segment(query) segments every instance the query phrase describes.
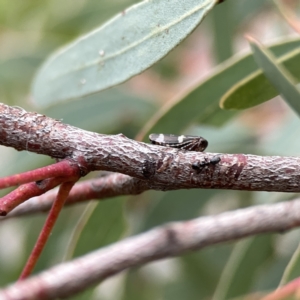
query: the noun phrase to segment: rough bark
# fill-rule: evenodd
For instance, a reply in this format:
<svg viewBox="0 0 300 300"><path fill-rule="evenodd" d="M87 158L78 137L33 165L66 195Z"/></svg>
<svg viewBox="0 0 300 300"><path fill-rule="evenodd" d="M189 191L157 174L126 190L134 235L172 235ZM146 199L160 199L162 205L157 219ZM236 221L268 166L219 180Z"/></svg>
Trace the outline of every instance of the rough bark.
<svg viewBox="0 0 300 300"><path fill-rule="evenodd" d="M274 156L268 157L240 154L222 154L185 151L138 142L130 139L121 134L117 135L106 135L85 131L39 114L31 113L15 108L0 104L0 144L20 150L25 150L47 155L57 159L70 158L77 162L82 170L82 174L94 170L106 170L126 174L147 182L148 188L163 190L195 188L209 188L264 191L300 192L300 158L294 157L284 157ZM198 161L206 161L211 159L216 155L220 156L221 160L218 164L205 166L201 171L197 172L192 168L192 164Z"/></svg>
<svg viewBox="0 0 300 300"><path fill-rule="evenodd" d="M273 232L282 232L300 225L300 200L298 200L269 205L263 205L242 209L213 216L203 217L183 222L174 222L139 235L124 240L86 255L82 257L50 269L36 276L15 284L0 291L0 300L54 299L71 296L98 282L114 275L128 268L145 264L159 259L181 255L188 251L192 251L216 244L262 233Z"/></svg>

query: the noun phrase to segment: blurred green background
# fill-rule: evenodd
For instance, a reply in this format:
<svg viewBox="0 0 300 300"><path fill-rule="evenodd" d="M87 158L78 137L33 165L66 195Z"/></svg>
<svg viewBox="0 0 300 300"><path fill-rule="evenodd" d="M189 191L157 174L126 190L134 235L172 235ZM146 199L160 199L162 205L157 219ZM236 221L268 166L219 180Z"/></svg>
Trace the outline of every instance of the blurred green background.
<svg viewBox="0 0 300 300"><path fill-rule="evenodd" d="M80 0L48 0L40 1L26 0L18 1L0 0L0 101L9 105L22 107L29 111L36 111L80 128L106 134L122 133L134 139L153 115L166 103L189 88L196 82L207 77L217 65L238 52L249 50L244 34L252 34L265 44L280 38L288 38L296 35L278 12L272 1L252 0L228 0L215 8L195 31L164 59L142 74L119 86L94 95L42 109L34 107L30 93L30 86L34 76L39 67L51 53L79 36L97 27L114 15L137 1L121 0L110 1ZM158 262L120 274L80 294L72 299L173 299L228 299L257 291L268 290L276 288L289 261L299 242L299 229L283 235L266 235L213 247L181 257ZM208 190L182 190L169 192L150 191L134 197L121 197L100 203L91 208L92 213L79 239L74 255L78 256L123 238L171 221L184 220L256 204L281 201L293 198L293 194ZM183 132L202 135L209 140L208 152L229 153L248 153L260 155L299 155L300 141L296 135L300 121L281 99L277 98L262 105L240 112L234 112L218 127L204 125L199 122L193 124ZM0 222L0 286L4 286L16 280L32 248L46 216L42 214ZM88 203L64 209L36 269L38 272L62 261L72 232ZM0 175L4 176L46 165L55 162L49 158L24 151L19 153L13 149L1 147ZM216 119L227 113L220 110L216 111ZM164 132L176 134L180 132Z"/></svg>

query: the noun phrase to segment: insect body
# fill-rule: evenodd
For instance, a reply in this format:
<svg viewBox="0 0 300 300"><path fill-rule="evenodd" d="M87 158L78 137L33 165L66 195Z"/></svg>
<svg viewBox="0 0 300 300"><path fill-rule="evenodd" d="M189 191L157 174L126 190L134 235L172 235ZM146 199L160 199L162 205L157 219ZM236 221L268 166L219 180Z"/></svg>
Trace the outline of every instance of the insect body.
<svg viewBox="0 0 300 300"><path fill-rule="evenodd" d="M157 134L153 133L148 136L153 145L154 144L169 147L177 148L192 151L197 151L201 152L205 150L208 145L208 141L203 138L199 136L183 135L177 136L179 135L165 134Z"/></svg>
<svg viewBox="0 0 300 300"><path fill-rule="evenodd" d="M205 167L210 165L214 165L218 164L221 160L222 159L218 156L215 156L210 159L207 159L207 158L202 161L193 162L192 167L198 173Z"/></svg>

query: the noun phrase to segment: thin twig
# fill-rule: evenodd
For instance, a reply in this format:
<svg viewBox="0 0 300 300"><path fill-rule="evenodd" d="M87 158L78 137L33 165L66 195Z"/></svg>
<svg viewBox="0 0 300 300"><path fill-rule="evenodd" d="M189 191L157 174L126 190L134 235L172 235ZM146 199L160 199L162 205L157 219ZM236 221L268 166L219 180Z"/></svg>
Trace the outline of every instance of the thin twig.
<svg viewBox="0 0 300 300"><path fill-rule="evenodd" d="M33 270L35 265L43 250L50 235L63 206L68 195L75 182L76 181L66 182L62 183L60 187L55 201L50 211L33 250L30 255L24 268L21 274L19 280L23 280L29 276Z"/></svg>
<svg viewBox="0 0 300 300"><path fill-rule="evenodd" d="M41 195L48 191L48 190L52 189L60 184L64 178L59 177L57 178L52 178L46 179L39 183L33 182L24 184L19 187L8 194L1 198L0 203L0 216L4 216L20 204L33 197Z"/></svg>
<svg viewBox="0 0 300 300"><path fill-rule="evenodd" d="M292 201L269 205L263 205L224 213L214 216L204 217L184 222L174 222L139 235L124 240L67 263L54 267L32 278L16 283L0 292L0 300L54 299L58 297L64 297L73 295L86 288L126 269L161 259L180 255L188 251L195 251L211 245L234 240L253 235L270 232L283 232L300 225L300 199Z"/></svg>
<svg viewBox="0 0 300 300"><path fill-rule="evenodd" d="M113 173L112 174L104 177L96 178L76 183L72 189L66 201L65 205L71 205L80 203L95 199L101 200L122 195L136 195L150 189L149 181L143 181L123 174ZM57 194L57 189L54 189L38 197L34 197L18 206L4 218L0 217L0 222L11 218L35 213L45 212L49 210Z"/></svg>
<svg viewBox="0 0 300 300"><path fill-rule="evenodd" d="M1 189L18 185L27 183L32 182L40 181L48 178L57 177L63 177L74 176L74 170L71 165L71 162L67 160L63 160L54 164L44 167L33 170L18 174L2 178L0 178L0 189Z"/></svg>
<svg viewBox="0 0 300 300"><path fill-rule="evenodd" d="M42 194L64 182L69 182L73 176L78 179L81 172L76 162L72 162L65 159L64 161L56 163L48 167L45 167L30 171L18 174L0 179L0 188L11 186L15 185L19 183L24 183L16 189L10 193L1 198L0 205L0 215L5 216L13 209L22 203L33 197L38 196Z"/></svg>

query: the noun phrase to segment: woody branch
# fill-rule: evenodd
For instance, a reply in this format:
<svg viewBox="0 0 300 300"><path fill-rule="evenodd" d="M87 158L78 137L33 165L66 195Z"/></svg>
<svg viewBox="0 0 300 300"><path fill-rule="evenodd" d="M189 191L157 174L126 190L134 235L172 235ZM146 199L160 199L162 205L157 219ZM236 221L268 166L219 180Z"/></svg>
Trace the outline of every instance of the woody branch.
<svg viewBox="0 0 300 300"><path fill-rule="evenodd" d="M219 154L221 161L215 165L208 166L200 172L195 172L191 166L194 162L212 158L217 154L184 151L138 142L127 138L123 135L106 135L85 131L39 114L27 112L19 109L0 104L0 144L6 146L13 147L18 150L25 150L47 155L57 159L70 159L76 162L83 174L96 170L105 170L122 173L137 178L145 189L169 190L187 188L211 188L245 190L292 192L300 192L300 158L272 156L268 157L240 154ZM126 180L132 180L129 176Z"/></svg>
<svg viewBox="0 0 300 300"><path fill-rule="evenodd" d="M271 232L282 232L300 225L300 199L292 201L269 205L262 205L224 213L218 215L198 218L184 222L175 222L151 230L145 233L124 240L67 263L54 267L36 276L15 284L0 291L0 300L54 299L73 295L98 282L114 275L128 268L138 266L159 259L181 255L187 252L202 249L208 246L257 234Z"/></svg>

